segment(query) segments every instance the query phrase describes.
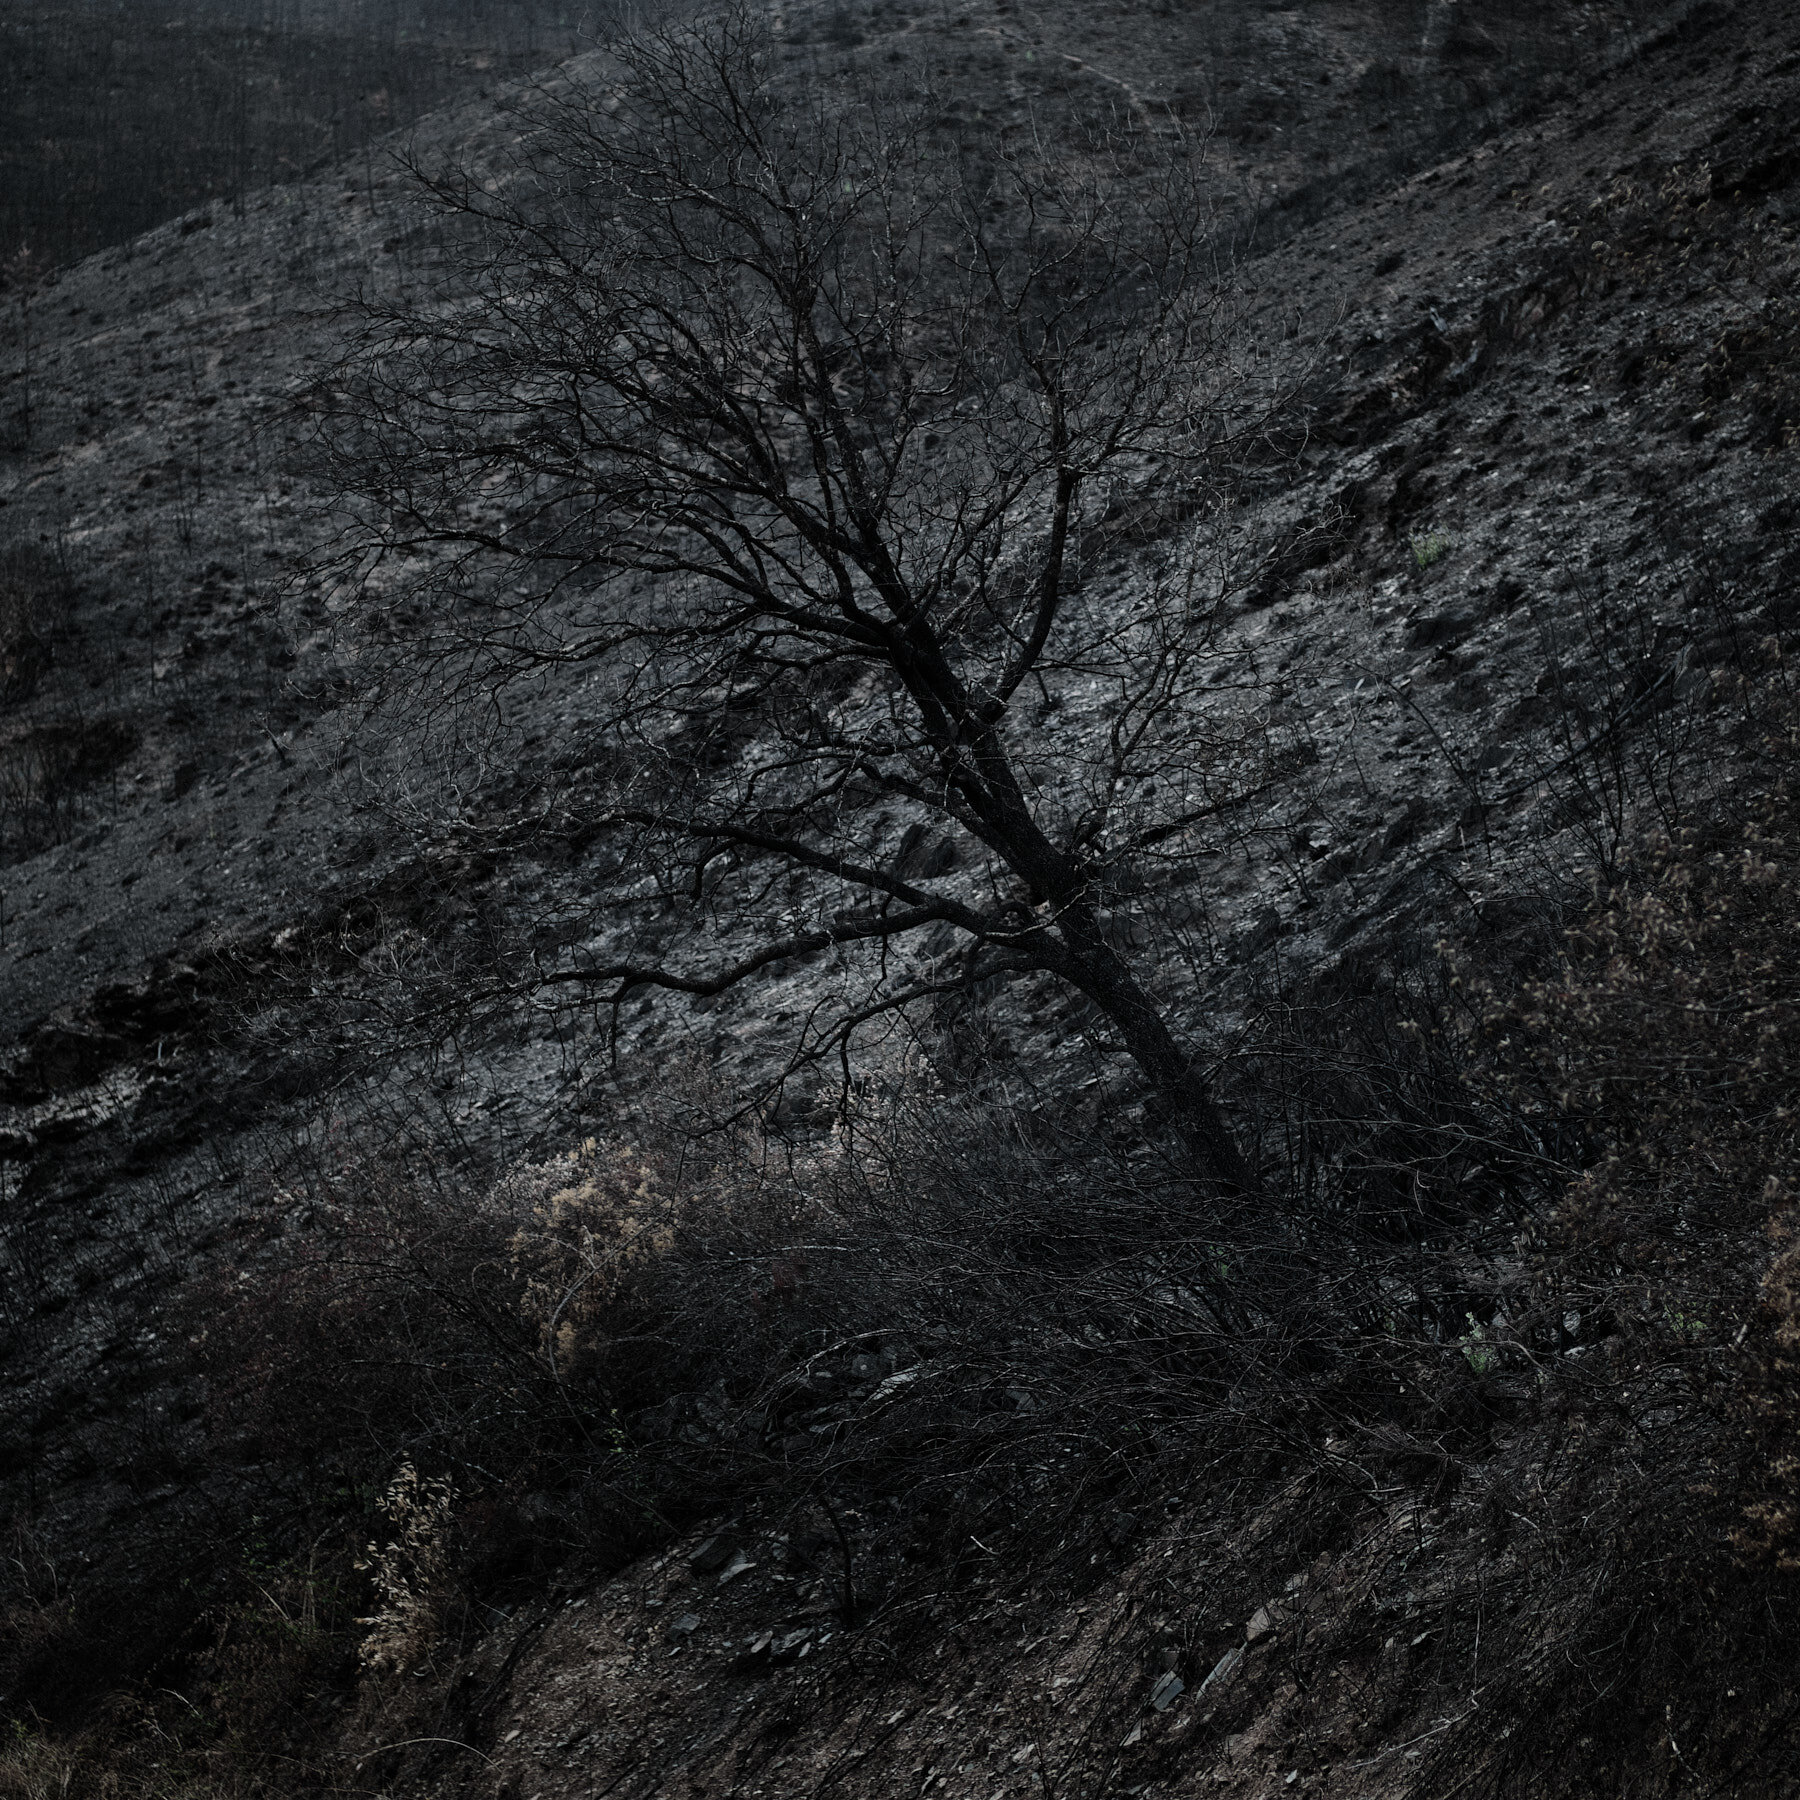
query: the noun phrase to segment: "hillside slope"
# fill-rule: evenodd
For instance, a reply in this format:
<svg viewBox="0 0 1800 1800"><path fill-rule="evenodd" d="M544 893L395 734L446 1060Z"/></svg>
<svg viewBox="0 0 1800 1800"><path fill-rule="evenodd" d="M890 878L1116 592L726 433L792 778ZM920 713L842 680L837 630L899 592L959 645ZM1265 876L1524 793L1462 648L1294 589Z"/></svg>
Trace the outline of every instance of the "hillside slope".
<svg viewBox="0 0 1800 1800"><path fill-rule="evenodd" d="M1668 24L1543 8L1191 9L1165 18L993 5L946 16L788 8L783 30L800 62L924 53L974 122L1059 105L1073 83L1217 118L1217 167L1258 227L1243 294L1254 327L1313 369L1307 448L1252 521L1267 542L1299 545L1231 620L1224 665L1256 724L1200 888L1156 896L1120 929L1222 1047L1281 1005L1379 998L1453 935L1520 957L1577 914L1590 871L1610 876L1646 828L1734 806L1757 781L1710 671L1761 666L1793 626L1800 241L1800 37L1785 7L1748 0ZM9 1383L1 1470L23 1518L55 1555L144 1560L160 1520L249 1503L188 1481L206 1385L170 1362L160 1302L213 1254L233 1262L308 1182L411 1143L487 1171L648 1115L680 1067L729 1096L770 1067L820 977L802 965L715 1008L658 1004L609 1046L577 1020L502 1006L443 1028L428 1004L461 970L594 948L644 929L643 899L565 832L518 822L513 797L544 781L578 794L582 772L528 741L478 817L451 813L425 784L401 807L352 722L359 669L333 597L310 581L321 520L299 464L295 399L337 353L341 296L429 279L441 242L396 172L358 169L197 214L72 269L38 292L8 368L20 439L0 473L6 585L0 607L0 1155ZM376 1694L339 1749L357 1758L406 1733L475 1744L398 1752L378 1765L386 1791L496 1793L894 1791L900 1771L923 1792L1443 1792L1444 1751L1481 1717L1391 1715L1346 1749L1352 1671L1312 1668L1281 1632L1254 1629L1246 1682L1137 1717L1166 1653L1192 1691L1284 1590L1339 1610L1403 1537L1437 1531L1416 1491L1368 1514L1354 1555L1215 1573L1201 1623L1180 1596L1203 1582L1188 1514L1137 1534L1097 1588L944 1602L939 1641L907 1640L893 1662L789 1601L771 1522L740 1523L748 1568L725 1589L669 1556L590 1584L577 1562L403 1706ZM943 1015L922 1029L941 1058L1100 1128L1134 1130L1141 1093L1121 1058L1052 994L1025 988L984 1000L974 1022ZM421 127L420 156L505 140L507 117L484 106ZM1683 1791L1681 1766L1645 1724L1628 1792ZM1772 1723L1749 1791L1792 1792ZM579 719L578 695L552 694L544 738ZM1101 585L1135 580L1130 548L1098 568Z"/></svg>

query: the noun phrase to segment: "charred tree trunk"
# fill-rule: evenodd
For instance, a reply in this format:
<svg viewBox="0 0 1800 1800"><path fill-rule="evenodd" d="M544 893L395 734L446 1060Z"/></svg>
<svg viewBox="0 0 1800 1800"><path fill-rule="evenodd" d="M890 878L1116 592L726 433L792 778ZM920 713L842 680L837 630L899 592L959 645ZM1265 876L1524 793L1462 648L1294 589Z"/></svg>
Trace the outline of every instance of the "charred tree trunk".
<svg viewBox="0 0 1800 1800"><path fill-rule="evenodd" d="M1259 1192L1261 1184L1242 1153L1204 1077L1126 963L1105 940L1091 905L1079 901L1065 908L1059 924L1068 959L1061 972L1114 1023L1126 1049L1149 1082L1166 1115L1205 1175L1227 1192L1248 1196Z"/></svg>

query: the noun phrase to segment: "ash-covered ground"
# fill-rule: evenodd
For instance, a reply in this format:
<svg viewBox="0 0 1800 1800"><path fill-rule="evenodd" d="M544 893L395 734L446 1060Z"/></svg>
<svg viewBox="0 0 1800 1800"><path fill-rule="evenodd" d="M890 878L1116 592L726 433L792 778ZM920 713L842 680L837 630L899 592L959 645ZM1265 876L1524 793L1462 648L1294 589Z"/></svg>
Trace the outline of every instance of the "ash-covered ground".
<svg viewBox="0 0 1800 1800"><path fill-rule="evenodd" d="M784 8L779 29L797 63L923 54L970 125L999 123L1101 84L1127 108L1171 107L1212 130L1222 195L1251 234L1240 281L1247 326L1308 372L1304 448L1245 515L1258 542L1296 546L1233 611L1219 643L1220 681L1243 722L1198 882L1151 895L1115 931L1218 1055L1269 999L1379 992L1449 939L1496 941L1555 917L1665 804L1704 808L1755 770L1726 759L1710 671L1790 628L1798 557L1793 466L1800 421L1800 29L1780 4L1622 9L1398 8ZM188 1392L168 1378L154 1305L305 1164L350 1141L437 1139L485 1168L613 1128L676 1076L733 1096L766 1076L829 975L805 962L701 1006L664 995L617 1020L496 1001L459 1017L446 992L651 934L674 947L694 921L524 797L580 791L581 692L552 686L472 815L447 802L443 769L397 793L394 747L362 718L359 651L334 595L310 574L330 522L307 470L300 398L339 352L347 298L431 279L444 248L398 167L362 159L322 179L199 211L51 277L8 317L5 412L15 421L0 480L0 1213L9 1376L0 1448L6 1482L74 1553L180 1499L179 1459L167 1448ZM999 1795L1041 1782L1059 1732L1078 1735L1085 1617L992 1629L983 1680L1051 1696L1034 1726L964 1732L931 1682L877 1734L787 1752L850 1791L890 1794L900 1754L924 1791ZM746 1701L729 1648L805 1626L768 1563L700 1610L673 1687L660 1628L629 1637L661 1570L594 1602L621 1638L608 1707L698 1709L711 1748L641 1791L745 1792L728 1756ZM915 1020L923 1054L1114 1127L1137 1118L1138 1086L1085 1009L1038 982ZM482 1651L519 1698L480 1792L579 1794L640 1777L667 1743L619 1728L583 1738L562 1715L592 1672L577 1630ZM1254 1725L1166 1778L1172 1791L1369 1793L1321 1751L1292 1775ZM426 164L510 129L488 100L426 121L406 149ZM1093 595L1130 588L1153 547L1121 541L1086 573ZM787 1120L830 1113L830 1079L791 1091Z"/></svg>

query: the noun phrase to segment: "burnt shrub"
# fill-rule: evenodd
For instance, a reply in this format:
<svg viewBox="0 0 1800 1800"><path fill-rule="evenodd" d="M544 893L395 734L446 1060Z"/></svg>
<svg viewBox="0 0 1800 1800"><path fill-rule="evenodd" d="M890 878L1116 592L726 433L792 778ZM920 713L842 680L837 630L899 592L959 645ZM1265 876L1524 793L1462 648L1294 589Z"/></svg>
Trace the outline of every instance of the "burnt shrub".
<svg viewBox="0 0 1800 1800"><path fill-rule="evenodd" d="M379 1487L403 1465L453 1479L460 1494L488 1501L473 1514L471 1556L494 1563L478 1540L536 1521L522 1536L552 1558L610 1528L625 1555L646 1541L608 1479L617 1447L614 1413L664 1391L639 1343L650 1323L638 1264L663 1252L676 1199L664 1190L660 1163L630 1150L589 1147L567 1157L519 1168L494 1185L457 1184L443 1171L405 1177L371 1157L316 1182L305 1198L282 1192L258 1229L187 1298L191 1355L206 1381L216 1456L256 1470L302 1510ZM514 1550L518 1574L541 1566Z"/></svg>
<svg viewBox="0 0 1800 1800"><path fill-rule="evenodd" d="M0 700L16 705L29 701L53 661L53 641L63 625L68 606L68 583L53 561L24 546L12 546L0 552Z"/></svg>
<svg viewBox="0 0 1800 1800"><path fill-rule="evenodd" d="M1793 1716L1797 1378L1792 1207L1800 1021L1794 984L1800 873L1791 778L1800 744L1778 670L1749 708L1762 737L1755 789L1732 796L1708 826L1649 835L1596 891L1550 968L1504 994L1470 977L1476 1014L1467 1051L1498 1097L1584 1146L1580 1168L1516 1238L1522 1282L1505 1331L1474 1347L1483 1357L1529 1359L1528 1431L1482 1477L1500 1552L1444 1584L1444 1621L1481 1591L1487 1615L1485 1711L1530 1727L1529 1742L1496 1759L1489 1787L1639 1766L1678 1779L1731 1777L1734 1792L1778 1792Z"/></svg>
<svg viewBox="0 0 1800 1800"><path fill-rule="evenodd" d="M272 1211L288 1222L217 1279L195 1345L209 1376L217 1452L264 1470L331 1471L340 1491L368 1490L403 1464L452 1483L463 1606L476 1611L571 1556L604 1570L704 1517L745 1508L830 1521L834 1591L847 1618L901 1631L921 1581L1089 1582L1116 1566L1139 1528L1183 1496L1231 1494L1233 1509L1316 1462L1322 1444L1347 1431L1390 1433L1389 1459L1433 1488L1447 1486L1520 1408L1517 1373L1468 1341L1497 1329L1504 1249L1547 1159L1521 1139L1504 1180L1474 1181L1512 1126L1488 1117L1413 1037L1344 1031L1328 1082L1291 1083L1292 1208L1218 1197L1148 1146L920 1086L849 1106L831 1133L787 1145L751 1133L665 1138L650 1149L596 1143L481 1186L376 1175L373 1160Z"/></svg>
<svg viewBox="0 0 1800 1800"><path fill-rule="evenodd" d="M55 680L59 659L66 659L72 641L75 586L61 563L32 545L12 545L0 550L0 864L31 855L72 835L92 811L96 790L135 750L139 736L129 721L105 715L92 715L68 700L69 683Z"/></svg>
<svg viewBox="0 0 1800 1800"><path fill-rule="evenodd" d="M1726 797L1708 828L1641 838L1526 980L1457 962L1374 996L1348 988L1264 1008L1239 1068L1280 1201L1219 1198L1143 1137L915 1083L842 1095L785 1138L685 1113L487 1178L374 1144L278 1194L187 1298L184 1331L207 1404L194 1484L244 1555L287 1569L322 1542L347 1606L289 1694L298 1720L319 1692L448 1670L505 1606L543 1593L562 1565L597 1577L709 1520L783 1532L795 1581L886 1654L940 1630L946 1602L1064 1594L1135 1573L1145 1543L1202 1557L1205 1596L1165 1629L1216 1657L1216 1619L1265 1612L1276 1647L1308 1592L1305 1636L1282 1654L1302 1705L1356 1707L1368 1745L1412 1745L1403 1792L1514 1795L1698 1769L1744 1793L1779 1792L1791 1731L1800 1514L1792 1191L1800 861L1789 780L1800 746L1774 688L1744 712L1760 735L1755 790ZM1207 1729L1243 1730L1268 1693L1248 1678L1207 1698ZM212 1676L197 1626L163 1684L194 1696ZM19 1617L50 1631L40 1595Z"/></svg>

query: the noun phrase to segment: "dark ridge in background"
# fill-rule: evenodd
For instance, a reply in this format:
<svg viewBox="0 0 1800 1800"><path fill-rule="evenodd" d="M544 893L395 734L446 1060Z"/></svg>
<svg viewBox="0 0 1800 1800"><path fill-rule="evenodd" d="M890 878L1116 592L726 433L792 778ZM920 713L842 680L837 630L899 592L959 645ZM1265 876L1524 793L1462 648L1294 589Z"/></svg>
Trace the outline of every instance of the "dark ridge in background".
<svg viewBox="0 0 1800 1800"><path fill-rule="evenodd" d="M0 255L11 283L72 262L212 201L239 203L249 190L303 177L466 93L579 51L612 22L616 8L590 0L67 0L0 9L0 69L5 70L0 143Z"/></svg>
<svg viewBox="0 0 1800 1800"><path fill-rule="evenodd" d="M0 10L0 289L13 288L212 202L241 205L246 192L310 176L451 103L591 47L627 19L656 19L686 8L685 0L24 0ZM1265 165L1256 184L1264 246L1569 92L1668 31L1714 17L1712 1L1631 9L1614 5L1573 9L1539 0L1480 10L1396 0L1369 9L1364 57L1348 82L1320 42L1311 61L1269 56L1272 8L1233 0L1095 2L1076 18L1071 39L1109 58L1115 41L1165 39L1178 64L1203 44L1209 54L1173 82L1148 64L1134 73L1146 97L1195 127L1211 128ZM828 57L855 49L874 31L939 24L928 6L798 8L783 29ZM1077 55L1045 66L1050 87L1095 79ZM1038 18L1040 9L998 6L993 20ZM1321 15L1292 14L1301 37L1319 28ZM1318 138L1324 119L1343 127Z"/></svg>

